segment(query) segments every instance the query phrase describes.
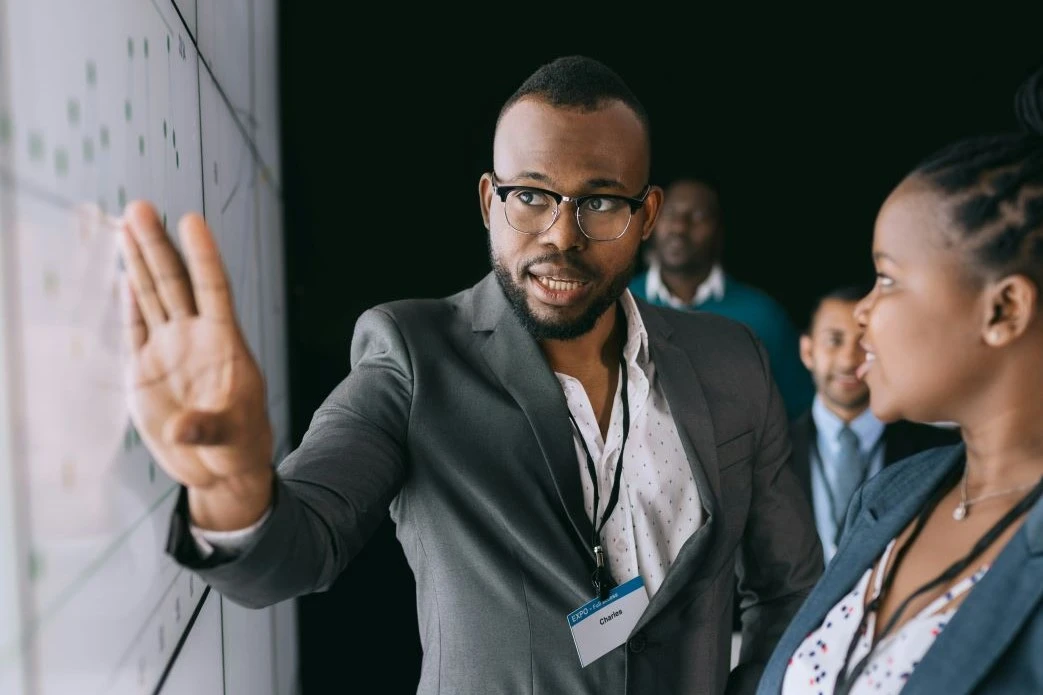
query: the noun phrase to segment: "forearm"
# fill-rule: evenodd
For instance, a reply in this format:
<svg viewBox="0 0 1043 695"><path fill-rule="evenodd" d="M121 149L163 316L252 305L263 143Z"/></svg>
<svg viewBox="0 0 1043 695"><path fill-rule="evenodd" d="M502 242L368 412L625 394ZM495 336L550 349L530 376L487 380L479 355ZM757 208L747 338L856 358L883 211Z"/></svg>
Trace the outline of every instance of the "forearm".
<svg viewBox="0 0 1043 695"><path fill-rule="evenodd" d="M397 334L381 312L370 312L354 342L353 369L316 411L299 447L276 468L266 488L259 478L220 490L220 495L200 496L191 509L192 519L203 528L246 528L270 510L270 515L234 554L218 552L204 559L189 529L182 529L187 540L178 540L174 556L195 570L216 589L242 605L261 606L329 587L389 513L387 508L406 480L406 443L411 384L406 351L397 342ZM234 499L239 513L232 519L222 507L227 498ZM189 503L185 495L184 524L188 522Z"/></svg>
<svg viewBox="0 0 1043 695"><path fill-rule="evenodd" d="M203 546L192 532L188 515L188 493L183 491L173 520L167 550L181 563L195 572L218 592L238 604L253 608L260 608L321 589L331 584L349 559L339 551L329 524L314 510L314 505L301 499L294 485L275 477L273 481L272 506L267 510L264 522L236 544L237 549L231 552L220 544L210 548Z"/></svg>
<svg viewBox="0 0 1043 695"><path fill-rule="evenodd" d="M388 514L388 504L401 487L404 474L401 460L376 428L358 419L349 427L335 408L320 408L301 446L278 467L269 487L270 504L257 515L258 519L270 508L270 515L237 553L225 553L219 548L211 556L201 551L188 526L189 494L183 495L183 510L174 519L183 526L172 533L171 551L179 561L198 572L202 578L232 600L245 606L258 607L328 588Z"/></svg>

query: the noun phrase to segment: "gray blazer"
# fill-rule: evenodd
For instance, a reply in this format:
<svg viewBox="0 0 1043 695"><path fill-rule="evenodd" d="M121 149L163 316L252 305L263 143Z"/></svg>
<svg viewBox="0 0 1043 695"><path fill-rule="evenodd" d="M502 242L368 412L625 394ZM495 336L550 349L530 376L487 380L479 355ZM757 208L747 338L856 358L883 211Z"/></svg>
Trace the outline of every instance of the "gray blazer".
<svg viewBox="0 0 1043 695"><path fill-rule="evenodd" d="M416 599L423 652L419 693L513 693L563 695L752 692L776 640L822 572L821 552L808 504L787 461L790 449L786 417L763 350L747 328L726 318L639 305L649 338L649 348L692 467L706 515L705 522L684 545L626 644L581 669L566 615L592 598L591 523L584 510L579 468L564 393L536 343L516 318L491 273L474 287L446 299L397 301L370 309L358 319L352 344L350 373L318 409L300 446L279 465L272 515L239 556L200 558L186 531L184 494L172 523L168 551L234 602L255 608L329 587L389 511L418 587ZM735 572L744 596L742 665L728 678Z"/></svg>
<svg viewBox="0 0 1043 695"><path fill-rule="evenodd" d="M1030 510L1025 521L981 581L967 595L957 612L919 663L902 690L903 695L933 694L960 695L971 693L1043 693L1043 499ZM779 694L788 660L806 636L820 625L828 611L854 586L867 568L880 556L889 541L914 519L924 502L953 468L963 464L965 449L963 443L925 451L883 471L865 484L852 501L839 549L822 578L781 639L757 691L759 695Z"/></svg>

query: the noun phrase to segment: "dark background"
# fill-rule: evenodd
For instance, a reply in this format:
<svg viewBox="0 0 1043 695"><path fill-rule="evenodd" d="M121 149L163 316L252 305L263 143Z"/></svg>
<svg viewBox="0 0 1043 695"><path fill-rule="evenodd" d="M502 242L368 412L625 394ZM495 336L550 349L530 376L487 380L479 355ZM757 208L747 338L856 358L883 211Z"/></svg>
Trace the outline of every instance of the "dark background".
<svg viewBox="0 0 1043 695"><path fill-rule="evenodd" d="M419 29L437 18L423 18L356 16L346 9L317 12L311 3L281 3L281 76L293 435L299 441L316 406L347 372L351 331L360 311L378 302L405 297L447 295L475 283L489 268L477 196L477 177L490 167L493 125L501 104L536 67L561 54L582 53L602 59L621 74L645 105L653 125L653 183L664 184L680 172L705 172L721 181L728 224L724 264L733 274L774 294L800 324L815 294L837 284L869 278L872 225L880 202L917 161L953 138L1015 127L1011 100L1017 85L1043 57L1042 21L1021 9L991 18L969 17L962 24L909 26L907 17L814 18L782 17L687 18L588 8L589 16L554 12L547 6L483 7L481 40L457 30ZM301 668L305 694L350 692L415 693L420 659L413 581L388 521L330 591L300 599ZM460 26L455 17L437 17L442 26Z"/></svg>

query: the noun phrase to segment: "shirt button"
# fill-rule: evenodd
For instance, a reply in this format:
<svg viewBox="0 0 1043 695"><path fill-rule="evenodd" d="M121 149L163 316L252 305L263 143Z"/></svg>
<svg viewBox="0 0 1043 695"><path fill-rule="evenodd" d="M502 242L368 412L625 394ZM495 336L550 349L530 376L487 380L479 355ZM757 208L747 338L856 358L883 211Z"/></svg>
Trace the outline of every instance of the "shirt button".
<svg viewBox="0 0 1043 695"><path fill-rule="evenodd" d="M632 653L640 653L644 651L646 647L646 638L643 632L638 632L628 640L628 647Z"/></svg>

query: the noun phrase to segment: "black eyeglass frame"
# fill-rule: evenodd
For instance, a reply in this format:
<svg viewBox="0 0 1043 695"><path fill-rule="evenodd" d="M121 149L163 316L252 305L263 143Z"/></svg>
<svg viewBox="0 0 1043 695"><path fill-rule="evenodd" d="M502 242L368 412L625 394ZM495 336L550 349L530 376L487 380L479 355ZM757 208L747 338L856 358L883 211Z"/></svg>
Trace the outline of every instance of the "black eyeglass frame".
<svg viewBox="0 0 1043 695"><path fill-rule="evenodd" d="M634 214L643 207L652 188L651 183L647 184L639 197L632 197L615 194L602 193L588 194L577 196L569 196L547 189L530 185L509 185L505 186L498 183L495 173L490 173L493 193L499 197L502 203L506 204L507 196L514 191L521 190L533 191L545 194L556 201L555 213L549 224L542 230L538 232L528 232L517 229L506 216L506 207L504 211L505 219L510 227L519 233L531 236L537 236L544 233L551 228L560 216L561 204L565 202L574 202L577 225L582 233L592 241L613 241L622 237L628 229ZM610 199L626 203L630 208L630 219L620 233L615 237L604 239L591 237L583 227L579 214L581 207L586 201L597 198Z"/></svg>

